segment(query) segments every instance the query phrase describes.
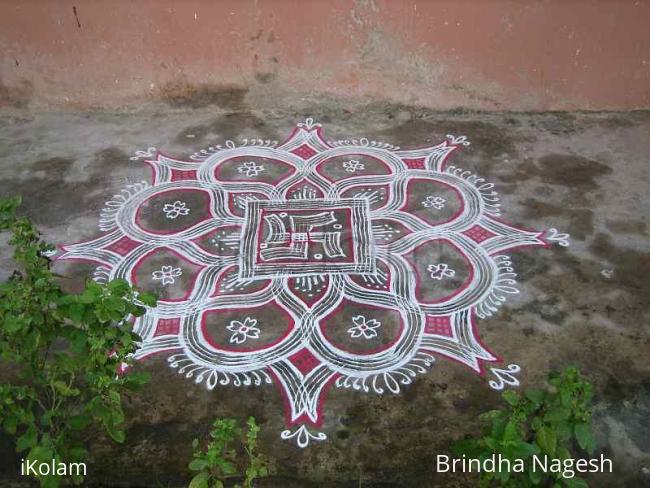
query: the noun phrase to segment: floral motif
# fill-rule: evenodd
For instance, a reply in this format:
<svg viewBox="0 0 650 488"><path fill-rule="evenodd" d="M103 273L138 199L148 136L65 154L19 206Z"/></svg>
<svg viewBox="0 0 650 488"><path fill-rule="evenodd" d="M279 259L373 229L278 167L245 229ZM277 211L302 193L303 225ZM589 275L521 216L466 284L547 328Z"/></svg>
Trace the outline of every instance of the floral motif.
<svg viewBox="0 0 650 488"><path fill-rule="evenodd" d="M254 161L250 161L244 163L238 167L238 173L244 174L248 177L253 177L264 171L264 165L257 165Z"/></svg>
<svg viewBox="0 0 650 488"><path fill-rule="evenodd" d="M237 344L243 344L248 338L253 339L259 339L261 330L257 326L257 319L246 317L243 322L236 320L231 321L227 328L229 331L233 332L229 340L230 343Z"/></svg>
<svg viewBox="0 0 650 488"><path fill-rule="evenodd" d="M162 266L161 270L159 270L152 272L152 279L154 280L161 281L163 286L175 283L175 277L178 277L182 275L182 271L181 268L174 268L171 266Z"/></svg>
<svg viewBox="0 0 650 488"><path fill-rule="evenodd" d="M351 160L347 161L342 163L342 164L345 170L352 173L356 172L357 170L361 170L365 169L365 165L359 161L357 160Z"/></svg>
<svg viewBox="0 0 650 488"><path fill-rule="evenodd" d="M164 212L167 219L174 219L181 215L187 215L190 213L190 209L186 207L186 203L181 201L176 200L173 204L165 204L163 208L163 212Z"/></svg>
<svg viewBox="0 0 650 488"><path fill-rule="evenodd" d="M445 207L446 199L438 196L429 195L423 202L422 200L422 205L426 208L434 208L439 210Z"/></svg>
<svg viewBox="0 0 650 488"><path fill-rule="evenodd" d="M446 277L454 277L456 272L447 265L448 264L442 263L437 264L432 264L427 267L427 269L430 273L431 279L441 280Z"/></svg>
<svg viewBox="0 0 650 488"><path fill-rule="evenodd" d="M347 330L352 338L356 338L363 337L366 339L372 339L378 335L377 329L381 326L381 323L375 319L367 320L362 314L357 316L353 317L352 321L355 325Z"/></svg>
<svg viewBox="0 0 650 488"><path fill-rule="evenodd" d="M322 423L324 397L330 387L350 388L360 392L398 393L435 363L435 353L455 359L477 373L491 370L494 388L517 386L514 366L489 368L499 358L478 340L474 320L493 315L517 289L510 251L525 246L569 245L569 236L552 229L547 233L517 228L499 219L500 203L492 184L474 174L447 163L450 155L470 143L461 135L427 147L408 149L363 138L327 142L320 125L308 118L282 143L247 138L241 146L228 141L193 154L190 160L173 159L152 148L135 155L155 168L152 181L132 184L108 200L98 219L102 235L92 240L60 247L55 259L91 259L99 264L92 277L99 282L121 277L136 283L150 252L173 252L179 260L150 273L154 283L183 285L185 296L147 311L133 323L134 330L144 338L134 357L139 360L157 352L168 353L168 365L211 390L221 385L257 385L275 383L285 398L287 425L281 436L303 446L327 439L327 434L306 429ZM269 230L286 239L275 247L297 251L291 260L278 260L276 269L242 275L240 264L257 268L258 243L263 244L257 225L266 207L284 211L267 213ZM163 232L138 217L138 212L160 197L170 200L163 210L169 220ZM300 232L282 233L282 226L291 225L291 216L327 221L334 211L337 223L305 226ZM180 216L189 214L189 194L211 193L210 206L192 206L198 224L188 227ZM382 161L386 174L378 178L345 178L366 173L365 158ZM333 246L342 230L346 258L325 259L324 245ZM440 257L456 269L432 259L421 264L417 257L445 247L457 257ZM221 337L202 327L207 313L220 313ZM152 326L170 319L181 325L175 333L151 334ZM272 340L264 341L255 316L274 310L278 312L263 328ZM436 318L453 325L454 337L438 333L432 322ZM226 344L264 344L262 348L232 350L218 347L220 341ZM427 189L414 200L407 184L421 180ZM438 212L452 203L466 209L445 219ZM362 347L380 336L383 350L373 353ZM260 173L278 175L262 183L256 178ZM472 280L451 280L461 272L473 276ZM320 174L333 161L338 171ZM376 310L386 310L379 320L369 318ZM231 310L243 310L239 320L232 320ZM340 330L347 340L343 344L333 330ZM193 279L175 281L182 274Z"/></svg>

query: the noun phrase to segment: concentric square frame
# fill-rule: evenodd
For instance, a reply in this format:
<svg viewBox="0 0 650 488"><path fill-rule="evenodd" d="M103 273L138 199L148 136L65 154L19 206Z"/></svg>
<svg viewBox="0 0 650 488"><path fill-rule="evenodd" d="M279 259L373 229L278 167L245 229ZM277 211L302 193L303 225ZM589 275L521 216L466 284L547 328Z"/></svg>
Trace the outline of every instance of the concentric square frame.
<svg viewBox="0 0 650 488"><path fill-rule="evenodd" d="M282 276L300 276L318 274L374 274L376 270L375 253L372 244L372 233L369 215L369 203L367 199L312 199L310 200L257 200L248 202L245 214L245 222L240 250L240 271L239 278L244 279L255 279ZM325 261L321 262L271 263L260 263L256 260L260 242L262 237L258 231L263 211L288 211L305 210L324 211L338 209L345 206L351 210L351 221L350 226L352 238L353 262L335 262Z"/></svg>

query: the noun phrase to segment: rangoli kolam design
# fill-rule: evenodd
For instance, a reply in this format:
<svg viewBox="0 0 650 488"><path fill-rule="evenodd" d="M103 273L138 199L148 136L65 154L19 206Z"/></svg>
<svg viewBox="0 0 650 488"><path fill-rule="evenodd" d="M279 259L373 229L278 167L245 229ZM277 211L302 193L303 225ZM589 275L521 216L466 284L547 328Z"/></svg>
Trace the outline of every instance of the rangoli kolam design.
<svg viewBox="0 0 650 488"><path fill-rule="evenodd" d="M99 219L100 238L59 248L57 259L81 259L96 262L94 278L98 283L122 277L142 290L157 292L160 304L135 321L135 331L143 338L137 360L159 352L168 355L169 365L190 380L213 389L220 385L251 386L277 385L285 399L287 429L280 433L283 439L292 439L301 447L327 438L320 428L324 395L331 388L348 388L375 394L398 393L440 358L454 359L479 374L486 375L484 364L501 361L478 338L475 319L492 315L510 294L518 293L512 262L506 252L524 246L568 245L568 235L555 231L538 232L517 228L501 220L499 200L492 183L448 163L449 155L469 143L465 136L451 136L436 146L409 150L365 139L325 141L320 125L307 118L283 143L254 139L237 144L231 141L193 154L189 162L170 158L152 148L135 153L134 161L142 160L153 169L153 181L131 185L108 201ZM492 389L518 385L519 365L490 368Z"/></svg>

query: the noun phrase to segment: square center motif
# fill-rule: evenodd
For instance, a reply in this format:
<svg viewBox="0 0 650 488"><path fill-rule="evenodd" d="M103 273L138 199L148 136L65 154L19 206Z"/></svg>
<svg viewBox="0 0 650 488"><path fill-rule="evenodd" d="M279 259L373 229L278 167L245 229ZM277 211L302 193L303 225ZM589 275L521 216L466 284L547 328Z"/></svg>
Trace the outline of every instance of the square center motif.
<svg viewBox="0 0 650 488"><path fill-rule="evenodd" d="M316 274L370 274L376 272L374 252L371 242L371 225L368 216L368 201L364 199L342 199L338 200L314 199L315 200L248 201L241 244L240 277L245 279Z"/></svg>

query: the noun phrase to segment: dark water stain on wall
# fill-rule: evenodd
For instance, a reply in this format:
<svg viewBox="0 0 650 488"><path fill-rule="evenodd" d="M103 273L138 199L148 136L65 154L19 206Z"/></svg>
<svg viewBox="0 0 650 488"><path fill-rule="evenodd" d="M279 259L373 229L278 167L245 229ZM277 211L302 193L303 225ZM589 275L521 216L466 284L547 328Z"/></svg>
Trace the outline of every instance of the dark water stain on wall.
<svg viewBox="0 0 650 488"><path fill-rule="evenodd" d="M200 85L191 85L185 82L168 83L161 88L161 97L163 101L174 107L200 108L214 105L222 108L237 109L244 106L244 100L248 89L239 86L231 85L204 84Z"/></svg>
<svg viewBox="0 0 650 488"><path fill-rule="evenodd" d="M0 107L7 106L15 108L26 108L32 100L34 91L32 83L28 80L24 80L17 85L11 86L6 86L0 79Z"/></svg>
<svg viewBox="0 0 650 488"><path fill-rule="evenodd" d="M272 72L259 72L255 73L255 78L259 83L266 84L272 82L276 77L277 79L277 74Z"/></svg>

